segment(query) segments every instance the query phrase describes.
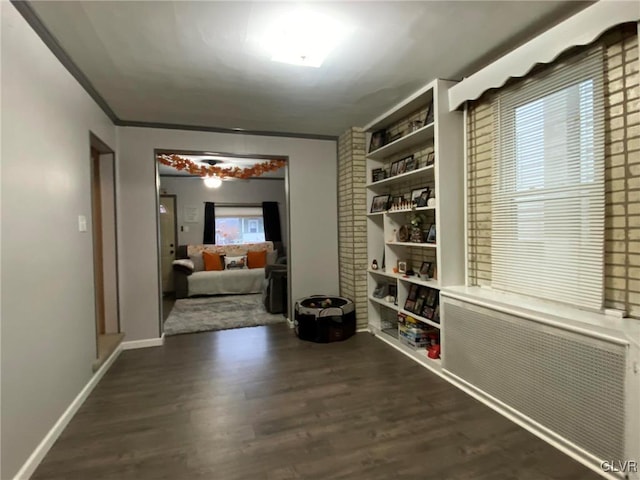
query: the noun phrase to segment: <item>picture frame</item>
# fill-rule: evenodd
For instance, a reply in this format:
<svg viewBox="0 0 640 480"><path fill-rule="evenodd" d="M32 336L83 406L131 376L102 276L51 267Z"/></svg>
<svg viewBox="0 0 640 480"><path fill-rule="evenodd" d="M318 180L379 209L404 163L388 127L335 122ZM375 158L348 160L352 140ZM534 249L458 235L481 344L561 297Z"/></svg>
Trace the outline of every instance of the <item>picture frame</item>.
<svg viewBox="0 0 640 480"><path fill-rule="evenodd" d="M425 186L420 188L414 189L412 189L411 194L410 201L411 199L412 204L417 205L418 201L424 190L429 190L429 186Z"/></svg>
<svg viewBox="0 0 640 480"><path fill-rule="evenodd" d="M404 166L405 172L407 172L415 170L417 164L415 160L414 155L410 155L404 159L405 163Z"/></svg>
<svg viewBox="0 0 640 480"><path fill-rule="evenodd" d="M384 195L378 195L373 197L371 206L370 213L376 213L386 211L389 203L390 197L389 193Z"/></svg>
<svg viewBox="0 0 640 480"><path fill-rule="evenodd" d="M404 132L400 132L393 134L394 135L389 134L387 139L386 140L386 144L391 143L399 139L403 136Z"/></svg>
<svg viewBox="0 0 640 480"><path fill-rule="evenodd" d="M419 271L420 275L423 276L429 277L431 276L432 262L427 261L423 261Z"/></svg>
<svg viewBox="0 0 640 480"><path fill-rule="evenodd" d="M398 160L393 162L392 163L391 165L390 176L393 177L397 175L398 175L398 171L400 162L400 160Z"/></svg>
<svg viewBox="0 0 640 480"><path fill-rule="evenodd" d="M385 172L383 168L377 168L372 170L372 182L377 182L384 179L385 177Z"/></svg>
<svg viewBox="0 0 640 480"><path fill-rule="evenodd" d="M428 306L425 302L419 315L429 320L432 320L434 316L435 310L433 307Z"/></svg>
<svg viewBox="0 0 640 480"><path fill-rule="evenodd" d="M412 300L408 299L405 301L404 310L411 312L413 312L415 307L415 300Z"/></svg>
<svg viewBox="0 0 640 480"><path fill-rule="evenodd" d="M412 284L410 287L408 295L408 299L411 300L415 301L417 298L419 286L416 284Z"/></svg>
<svg viewBox="0 0 640 480"><path fill-rule="evenodd" d="M398 169L397 174L399 175L405 173L406 169L406 163L405 159L401 159L397 161L398 163Z"/></svg>
<svg viewBox="0 0 640 480"><path fill-rule="evenodd" d="M430 189L428 186L426 189L422 191L416 202L416 206L419 207L423 207L427 206L428 200L430 196Z"/></svg>
<svg viewBox="0 0 640 480"><path fill-rule="evenodd" d="M425 301L425 305L434 308L438 302L437 300L438 298L438 294L437 290L433 289L430 289L427 296Z"/></svg>
<svg viewBox="0 0 640 480"><path fill-rule="evenodd" d="M414 310L411 310L415 313L419 315L423 308L424 304L424 299L425 298L421 297L416 300Z"/></svg>
<svg viewBox="0 0 640 480"><path fill-rule="evenodd" d="M394 299L394 304L397 305L397 285L394 283L390 283L387 285L388 289L388 295L393 297Z"/></svg>
<svg viewBox="0 0 640 480"><path fill-rule="evenodd" d="M434 165L435 161L435 152L430 152L427 154L425 166L429 166Z"/></svg>
<svg viewBox="0 0 640 480"><path fill-rule="evenodd" d="M423 125L428 125L434 122L434 106L433 99L428 106L425 118Z"/></svg>
<svg viewBox="0 0 640 480"><path fill-rule="evenodd" d="M386 134L386 130L379 130L372 133L371 136L369 148L369 152L373 152L383 146L384 146L385 142Z"/></svg>
<svg viewBox="0 0 640 480"><path fill-rule="evenodd" d="M436 243L436 227L435 223L431 224L425 239L426 244L427 243Z"/></svg>
<svg viewBox="0 0 640 480"><path fill-rule="evenodd" d="M407 262L398 260L397 265L398 269L398 273L404 274L407 270Z"/></svg>

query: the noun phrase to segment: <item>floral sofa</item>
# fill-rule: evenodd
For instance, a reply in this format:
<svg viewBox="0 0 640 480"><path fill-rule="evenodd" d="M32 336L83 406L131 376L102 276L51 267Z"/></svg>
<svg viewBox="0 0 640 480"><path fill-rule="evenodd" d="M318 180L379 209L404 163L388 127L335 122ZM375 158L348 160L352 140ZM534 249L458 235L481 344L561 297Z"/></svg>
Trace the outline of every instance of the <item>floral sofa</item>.
<svg viewBox="0 0 640 480"><path fill-rule="evenodd" d="M278 253L274 248L273 242L266 242L232 245L210 245L204 244L179 246L177 252L177 259L173 262L175 293L177 298L183 298L200 295L241 294L262 293L265 276L265 268L242 268L224 269L220 271L205 271L202 255L204 251L220 255L224 257L233 257L246 256L248 252L267 251L267 265L276 263Z"/></svg>

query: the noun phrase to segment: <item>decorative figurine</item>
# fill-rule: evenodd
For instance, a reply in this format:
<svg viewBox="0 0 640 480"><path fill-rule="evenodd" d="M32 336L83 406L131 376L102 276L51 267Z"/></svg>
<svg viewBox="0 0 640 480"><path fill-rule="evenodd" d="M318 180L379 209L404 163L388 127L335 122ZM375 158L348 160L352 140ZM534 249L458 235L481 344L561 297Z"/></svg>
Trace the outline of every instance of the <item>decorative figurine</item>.
<svg viewBox="0 0 640 480"><path fill-rule="evenodd" d="M375 258L372 262L371 267L372 270L378 270L378 264L376 259Z"/></svg>

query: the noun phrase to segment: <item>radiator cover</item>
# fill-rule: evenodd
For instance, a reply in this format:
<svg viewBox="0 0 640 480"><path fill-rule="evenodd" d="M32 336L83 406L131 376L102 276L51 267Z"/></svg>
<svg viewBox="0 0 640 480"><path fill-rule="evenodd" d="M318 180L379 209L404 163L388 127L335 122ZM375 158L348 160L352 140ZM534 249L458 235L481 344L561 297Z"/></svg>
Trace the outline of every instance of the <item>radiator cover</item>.
<svg viewBox="0 0 640 480"><path fill-rule="evenodd" d="M444 369L498 400L599 459L625 459L625 374L627 367L628 347L471 304L443 297L441 308L446 332L444 346Z"/></svg>

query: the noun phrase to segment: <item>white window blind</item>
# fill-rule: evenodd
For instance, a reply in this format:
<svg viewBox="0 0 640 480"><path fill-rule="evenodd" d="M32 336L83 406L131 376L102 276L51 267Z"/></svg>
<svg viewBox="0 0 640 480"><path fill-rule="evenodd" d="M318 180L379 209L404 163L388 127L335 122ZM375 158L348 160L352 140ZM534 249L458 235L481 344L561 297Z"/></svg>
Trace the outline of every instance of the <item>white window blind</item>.
<svg viewBox="0 0 640 480"><path fill-rule="evenodd" d="M604 128L603 65L602 50L596 49L570 62L545 71L500 92L494 103L494 180L492 192L492 287L599 310L603 301L604 235Z"/></svg>

